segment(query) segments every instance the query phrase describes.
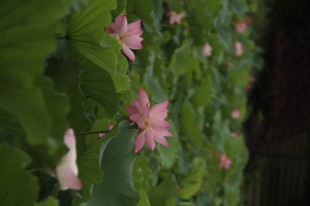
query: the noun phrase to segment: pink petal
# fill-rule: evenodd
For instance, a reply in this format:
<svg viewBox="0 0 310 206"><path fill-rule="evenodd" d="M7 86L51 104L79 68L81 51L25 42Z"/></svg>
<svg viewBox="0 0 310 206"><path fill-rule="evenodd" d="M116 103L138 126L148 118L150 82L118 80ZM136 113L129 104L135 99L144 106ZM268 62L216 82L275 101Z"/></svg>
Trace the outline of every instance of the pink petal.
<svg viewBox="0 0 310 206"><path fill-rule="evenodd" d="M150 112L150 108L148 104L147 104L145 108L144 109L143 113L142 114L143 119L147 120L151 119L149 118L150 116L149 117Z"/></svg>
<svg viewBox="0 0 310 206"><path fill-rule="evenodd" d="M143 111L143 108L141 108L140 103L139 101L135 100L133 102L133 106L137 107L138 108L140 113Z"/></svg>
<svg viewBox="0 0 310 206"><path fill-rule="evenodd" d="M129 47L128 47L124 44L122 44L122 49L124 53L131 61L135 61L135 54L131 51Z"/></svg>
<svg viewBox="0 0 310 206"><path fill-rule="evenodd" d="M163 131L158 130L154 131L156 132L156 135L168 137L172 137L174 135L170 133L168 129L168 128L165 130L161 130Z"/></svg>
<svg viewBox="0 0 310 206"><path fill-rule="evenodd" d="M112 130L114 126L111 122L108 126L108 130ZM99 138L103 138L106 134L107 133L100 133L98 134Z"/></svg>
<svg viewBox="0 0 310 206"><path fill-rule="evenodd" d="M107 133L100 133L98 134L99 138L103 138L106 134Z"/></svg>
<svg viewBox="0 0 310 206"><path fill-rule="evenodd" d="M141 119L141 114L137 113L139 114L136 114L130 115L129 119L134 122L136 122L141 121L142 117Z"/></svg>
<svg viewBox="0 0 310 206"><path fill-rule="evenodd" d="M137 122L136 122L139 128L141 129L145 129L146 127L146 125L144 121L142 120Z"/></svg>
<svg viewBox="0 0 310 206"><path fill-rule="evenodd" d="M147 106L148 108L150 104L148 95L147 94L143 88L141 87L140 86L139 93L139 97L140 105L143 109L144 110Z"/></svg>
<svg viewBox="0 0 310 206"><path fill-rule="evenodd" d="M150 123L151 128L157 131L157 130L161 131L163 130L167 130L170 125L170 123L166 121L162 120L154 119L155 120L151 120Z"/></svg>
<svg viewBox="0 0 310 206"><path fill-rule="evenodd" d="M139 109L135 106L128 106L127 109L128 113L131 115L140 113L140 109Z"/></svg>
<svg viewBox="0 0 310 206"><path fill-rule="evenodd" d="M155 136L155 141L161 144L166 147L169 147L169 145L165 138L161 136Z"/></svg>
<svg viewBox="0 0 310 206"><path fill-rule="evenodd" d="M58 169L57 176L58 179L60 184L60 189L63 190L71 189L78 190L82 188L82 183L80 180L74 173L70 168L64 167L62 167Z"/></svg>
<svg viewBox="0 0 310 206"><path fill-rule="evenodd" d="M127 33L128 37L130 35L138 35L138 36L142 34L143 32L143 30L141 30L141 20L140 20L133 22L129 24L128 23Z"/></svg>
<svg viewBox="0 0 310 206"><path fill-rule="evenodd" d="M138 50L143 48L143 47L140 41L138 36L130 36L126 38L124 43L127 44L125 45L132 49Z"/></svg>
<svg viewBox="0 0 310 206"><path fill-rule="evenodd" d="M69 151L63 156L59 166L65 165L71 169L77 176L78 172L78 168L76 164L77 153L76 152L76 142L74 133L73 129L67 129L64 136L64 142L67 147L68 147Z"/></svg>
<svg viewBox="0 0 310 206"><path fill-rule="evenodd" d="M127 19L126 15L122 14L120 14L120 15L116 17L116 21L115 22L112 26L112 29L114 29L119 33L122 35L125 35L127 31Z"/></svg>
<svg viewBox="0 0 310 206"><path fill-rule="evenodd" d="M151 130L147 129L145 132L145 134L146 142L151 150L154 150L155 148L155 144L153 135Z"/></svg>
<svg viewBox="0 0 310 206"><path fill-rule="evenodd" d="M135 149L135 153L139 152L143 147L145 143L145 132L143 132L139 134L137 140L136 139Z"/></svg>
<svg viewBox="0 0 310 206"><path fill-rule="evenodd" d="M166 101L155 105L151 108L150 115L151 118L154 119L158 119L163 120L167 117L167 113L168 113L167 107L169 103L169 101Z"/></svg>
<svg viewBox="0 0 310 206"><path fill-rule="evenodd" d="M72 129L68 129L65 133L64 138L64 142L66 146L67 146L69 150L62 158L60 162L56 167L56 174L60 184L62 190L69 189L80 189L82 186L81 182L77 176L78 174L78 168L76 162L77 155L76 150L76 142L74 133Z"/></svg>

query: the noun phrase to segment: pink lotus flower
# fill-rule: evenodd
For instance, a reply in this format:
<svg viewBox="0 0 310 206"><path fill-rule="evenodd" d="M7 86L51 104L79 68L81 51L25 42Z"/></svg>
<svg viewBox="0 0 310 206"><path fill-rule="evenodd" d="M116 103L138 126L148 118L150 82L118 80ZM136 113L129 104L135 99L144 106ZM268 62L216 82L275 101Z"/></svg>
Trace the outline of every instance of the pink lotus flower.
<svg viewBox="0 0 310 206"><path fill-rule="evenodd" d="M236 41L235 44L235 56L238 57L242 55L244 51L242 50L244 49L242 43L238 41Z"/></svg>
<svg viewBox="0 0 310 206"><path fill-rule="evenodd" d="M98 134L99 138L103 138L106 134L107 133L100 133ZM114 126L114 125L110 123L108 126L108 130L112 130Z"/></svg>
<svg viewBox="0 0 310 206"><path fill-rule="evenodd" d="M243 33L246 29L248 27L247 22L243 21L239 21L241 22L237 22L235 26L235 31L238 33Z"/></svg>
<svg viewBox="0 0 310 206"><path fill-rule="evenodd" d="M223 152L220 157L220 167L225 169L229 169L231 166L232 162Z"/></svg>
<svg viewBox="0 0 310 206"><path fill-rule="evenodd" d="M202 51L203 56L207 58L211 56L212 54L213 49L212 48L210 45L210 44L207 43L203 46Z"/></svg>
<svg viewBox="0 0 310 206"><path fill-rule="evenodd" d="M60 189L62 190L73 189L77 190L82 188L82 183L79 178L78 175L78 168L76 162L77 155L76 150L76 141L75 137L74 132L72 129L68 129L65 134L64 137L64 142L66 146L67 146L69 150L68 153L63 156L60 163L57 165L56 169L56 173L58 180L60 184Z"/></svg>
<svg viewBox="0 0 310 206"><path fill-rule="evenodd" d="M124 53L131 61L135 61L135 55L131 49L138 50L142 49L143 47L141 43L142 40L144 39L139 36L144 32L141 28L141 20L133 22L129 24L127 23L127 19L126 15L122 14L120 14L116 19L115 23L111 23L109 27L108 28L108 32L111 36L119 41L122 46L122 49Z"/></svg>
<svg viewBox="0 0 310 206"><path fill-rule="evenodd" d="M167 147L169 146L164 136L168 136L169 137L173 136L168 130L170 123L164 120L166 119L168 111L167 108L169 102L167 101L154 105L151 109L148 96L144 90L141 87L139 90L139 101L137 100L134 101L132 106L128 106L127 110L130 115L129 119L137 124L141 131L136 141L135 148L136 153L140 151L144 147L145 141L151 150L155 150L155 141Z"/></svg>
<svg viewBox="0 0 310 206"><path fill-rule="evenodd" d="M178 14L174 11L170 11L167 13L167 17L168 16L170 17L169 22L170 25L176 24L180 24L183 18L184 18L188 15L187 14L186 12L182 12L179 14Z"/></svg>
<svg viewBox="0 0 310 206"><path fill-rule="evenodd" d="M240 111L238 109L234 109L231 114L232 118L235 119L239 119L241 114L240 115Z"/></svg>

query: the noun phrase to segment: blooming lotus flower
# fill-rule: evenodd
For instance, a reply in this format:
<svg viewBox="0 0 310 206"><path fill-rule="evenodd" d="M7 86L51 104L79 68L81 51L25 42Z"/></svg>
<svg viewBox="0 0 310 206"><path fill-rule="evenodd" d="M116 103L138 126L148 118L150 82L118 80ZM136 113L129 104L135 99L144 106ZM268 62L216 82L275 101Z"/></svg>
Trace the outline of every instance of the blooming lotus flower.
<svg viewBox="0 0 310 206"><path fill-rule="evenodd" d="M182 19L186 17L187 15L187 13L186 12L182 12L179 14L178 14L174 11L170 11L167 13L167 17L168 16L170 17L169 22L170 25L176 24L180 24Z"/></svg>
<svg viewBox="0 0 310 206"><path fill-rule="evenodd" d="M203 46L202 51L203 56L207 58L211 56L212 54L213 49L212 48L210 45L210 44L207 43Z"/></svg>
<svg viewBox="0 0 310 206"><path fill-rule="evenodd" d="M126 15L122 14L121 14L117 17L115 22L110 24L108 28L108 32L111 36L119 41L122 46L122 49L124 53L131 61L135 61L135 55L131 49L138 50L143 48L141 41L144 39L139 36L144 32L141 28L141 20L133 22L129 24L127 23L127 19Z"/></svg>
<svg viewBox="0 0 310 206"><path fill-rule="evenodd" d="M99 138L103 138L106 134L107 133L100 133L98 134ZM108 130L112 130L114 126L114 125L110 123L108 126Z"/></svg>
<svg viewBox="0 0 310 206"><path fill-rule="evenodd" d="M155 141L167 147L170 146L164 137L165 136L169 137L173 136L168 130L169 126L170 126L169 122L165 121L168 112L167 107L169 102L165 101L161 103L154 105L151 109L148 96L144 90L141 87L139 90L139 100L135 100L132 106L128 106L127 110L130 115L129 119L137 124L141 131L137 138L135 146L135 153L139 152L143 147L145 143L148 145L151 150L155 150Z"/></svg>
<svg viewBox="0 0 310 206"><path fill-rule="evenodd" d="M247 22L243 21L239 21L241 22L237 22L235 26L235 31L238 33L243 33L246 29L248 26Z"/></svg>
<svg viewBox="0 0 310 206"><path fill-rule="evenodd" d="M229 169L231 166L232 162L223 152L220 157L220 167L225 169Z"/></svg>
<svg viewBox="0 0 310 206"><path fill-rule="evenodd" d="M238 57L242 55L243 53L243 46L241 42L237 41L235 43L235 56Z"/></svg>
<svg viewBox="0 0 310 206"><path fill-rule="evenodd" d="M234 109L231 114L232 118L235 119L239 119L241 114L240 115L240 111L238 109Z"/></svg>
<svg viewBox="0 0 310 206"><path fill-rule="evenodd" d="M56 169L56 173L58 180L60 184L60 189L62 190L73 189L77 190L82 188L82 184L78 176L78 168L76 162L77 155L76 150L76 141L74 133L72 129L68 129L65 134L64 137L64 142L66 146L67 146L69 150L68 153L63 156L60 163L57 165Z"/></svg>

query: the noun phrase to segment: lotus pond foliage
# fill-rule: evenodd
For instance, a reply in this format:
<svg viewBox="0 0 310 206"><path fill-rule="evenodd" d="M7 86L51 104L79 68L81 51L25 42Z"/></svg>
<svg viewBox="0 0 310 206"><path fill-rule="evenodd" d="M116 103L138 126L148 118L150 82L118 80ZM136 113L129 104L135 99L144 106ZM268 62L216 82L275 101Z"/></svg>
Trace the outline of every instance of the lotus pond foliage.
<svg viewBox="0 0 310 206"><path fill-rule="evenodd" d="M0 84L0 193L1 205L72 206L203 206L238 205L240 198L240 187L242 180L242 172L248 156L242 133L242 121L246 115L246 94L255 80L251 75L261 64L260 51L252 39L254 28L250 14L256 11L256 1L244 0L58 0L51 1L40 0L3 0L1 8L2 17L0 21L0 62L1 67Z"/></svg>

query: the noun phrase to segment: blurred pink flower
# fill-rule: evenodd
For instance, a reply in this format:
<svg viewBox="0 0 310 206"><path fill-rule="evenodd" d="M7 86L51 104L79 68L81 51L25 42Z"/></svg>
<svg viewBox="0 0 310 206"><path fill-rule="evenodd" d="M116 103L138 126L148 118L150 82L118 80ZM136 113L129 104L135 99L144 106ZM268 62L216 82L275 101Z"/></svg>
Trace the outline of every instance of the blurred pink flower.
<svg viewBox="0 0 310 206"><path fill-rule="evenodd" d="M76 162L77 157L76 146L76 141L74 133L75 132L71 129L67 129L64 136L64 142L67 147L68 147L69 151L62 157L61 162L57 165L56 170L56 174L60 185L60 189L62 190L73 189L77 190L82 188L82 183L79 178L78 175L78 168Z"/></svg>
<svg viewBox="0 0 310 206"><path fill-rule="evenodd" d="M170 123L164 120L167 116L168 111L167 107L169 102L167 101L154 105L151 109L148 96L146 92L141 87L139 90L139 100L135 100L132 106L128 106L127 110L130 115L129 119L134 122L137 123L138 127L142 130L138 136L136 141L135 150L136 153L140 151L143 147L145 143L148 145L151 150L155 150L155 141L167 147L169 146L164 136L170 136L168 137L174 136L168 131Z"/></svg>
<svg viewBox="0 0 310 206"><path fill-rule="evenodd" d="M232 118L235 119L239 119L240 117L240 111L238 109L234 109L231 114Z"/></svg>
<svg viewBox="0 0 310 206"><path fill-rule="evenodd" d="M139 36L144 32L141 28L141 20L136 21L129 24L127 23L127 19L126 15L122 14L120 14L120 15L116 17L116 21L115 22L110 24L108 28L108 32L111 36L119 41L122 46L122 49L124 53L131 61L135 61L135 55L131 49L138 50L143 48L141 41L144 39Z"/></svg>
<svg viewBox="0 0 310 206"><path fill-rule="evenodd" d="M203 46L202 51L203 56L207 58L211 56L212 54L213 48L211 47L209 43L207 43Z"/></svg>
<svg viewBox="0 0 310 206"><path fill-rule="evenodd" d="M243 33L246 29L248 25L247 26L247 22L243 21L240 21L236 23L235 27L235 31L238 33Z"/></svg>
<svg viewBox="0 0 310 206"><path fill-rule="evenodd" d="M184 11L179 14L178 14L174 11L170 11L167 13L168 14L166 15L170 17L169 22L170 25L176 24L180 24L183 18L185 18L187 15L186 11L185 13Z"/></svg>
<svg viewBox="0 0 310 206"><path fill-rule="evenodd" d="M114 126L111 122L108 126L108 130L112 130ZM106 134L107 133L100 133L98 134L99 138L103 138Z"/></svg>
<svg viewBox="0 0 310 206"><path fill-rule="evenodd" d="M235 44L235 56L238 57L242 55L244 51L243 52L244 49L242 43L238 41L236 41Z"/></svg>
<svg viewBox="0 0 310 206"><path fill-rule="evenodd" d="M223 152L220 157L220 168L229 169L231 166L232 162Z"/></svg>

